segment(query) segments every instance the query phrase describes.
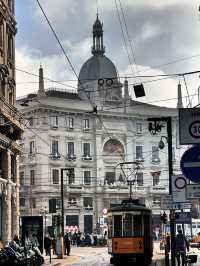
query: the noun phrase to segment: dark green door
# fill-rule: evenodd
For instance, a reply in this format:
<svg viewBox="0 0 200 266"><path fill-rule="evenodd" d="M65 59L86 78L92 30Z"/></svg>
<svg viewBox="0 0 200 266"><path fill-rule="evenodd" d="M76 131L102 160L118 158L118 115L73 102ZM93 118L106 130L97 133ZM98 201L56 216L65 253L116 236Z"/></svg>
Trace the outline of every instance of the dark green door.
<svg viewBox="0 0 200 266"><path fill-rule="evenodd" d="M87 234L88 232L90 235L93 231L93 216L91 215L84 215L84 233Z"/></svg>

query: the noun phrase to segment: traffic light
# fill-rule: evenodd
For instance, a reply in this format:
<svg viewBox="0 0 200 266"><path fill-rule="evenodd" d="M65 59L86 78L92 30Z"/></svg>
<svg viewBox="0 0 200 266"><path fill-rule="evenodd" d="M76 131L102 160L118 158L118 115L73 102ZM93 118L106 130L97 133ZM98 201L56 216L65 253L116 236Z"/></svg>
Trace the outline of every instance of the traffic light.
<svg viewBox="0 0 200 266"><path fill-rule="evenodd" d="M163 224L166 224L168 219L167 220L167 215L164 211L163 214L160 215L160 219Z"/></svg>
<svg viewBox="0 0 200 266"><path fill-rule="evenodd" d="M57 226L57 218L58 216L57 215L53 215L52 218L52 223L54 227Z"/></svg>
<svg viewBox="0 0 200 266"><path fill-rule="evenodd" d="M60 226L61 224L61 216L59 214L57 217L57 226Z"/></svg>

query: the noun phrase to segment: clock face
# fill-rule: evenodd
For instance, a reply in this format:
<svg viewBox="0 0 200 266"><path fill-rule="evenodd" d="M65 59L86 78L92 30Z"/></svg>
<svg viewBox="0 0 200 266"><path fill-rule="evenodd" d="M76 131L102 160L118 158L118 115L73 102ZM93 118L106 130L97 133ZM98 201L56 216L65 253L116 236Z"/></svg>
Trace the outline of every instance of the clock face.
<svg viewBox="0 0 200 266"><path fill-rule="evenodd" d="M185 188L186 184L186 179L182 177L177 177L175 180L175 186L177 189L181 189Z"/></svg>

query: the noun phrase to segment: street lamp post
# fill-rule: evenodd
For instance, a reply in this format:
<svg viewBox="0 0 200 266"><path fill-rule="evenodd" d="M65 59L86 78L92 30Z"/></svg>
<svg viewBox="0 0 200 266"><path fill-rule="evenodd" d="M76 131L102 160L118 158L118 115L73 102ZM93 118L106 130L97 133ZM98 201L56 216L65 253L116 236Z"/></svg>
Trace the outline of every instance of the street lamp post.
<svg viewBox="0 0 200 266"><path fill-rule="evenodd" d="M169 181L169 195L172 195L172 181L173 169L172 150L172 121L171 117L161 117L157 118L149 118L148 121L150 122L149 125L149 129L150 133L154 135L161 131L164 126L160 123L164 122L167 123L167 133L168 153L168 161ZM174 211L172 210L170 210L170 225L171 245L171 266L175 266L176 262L175 261L175 230Z"/></svg>
<svg viewBox="0 0 200 266"><path fill-rule="evenodd" d="M48 211L46 205L43 210L42 208L40 211L40 212L42 215L43 217L44 215L44 234L48 233L47 232L47 228L46 223Z"/></svg>
<svg viewBox="0 0 200 266"><path fill-rule="evenodd" d="M64 256L64 191L63 176L64 171L69 171L69 168L61 168L61 251L62 249L61 255L62 259Z"/></svg>

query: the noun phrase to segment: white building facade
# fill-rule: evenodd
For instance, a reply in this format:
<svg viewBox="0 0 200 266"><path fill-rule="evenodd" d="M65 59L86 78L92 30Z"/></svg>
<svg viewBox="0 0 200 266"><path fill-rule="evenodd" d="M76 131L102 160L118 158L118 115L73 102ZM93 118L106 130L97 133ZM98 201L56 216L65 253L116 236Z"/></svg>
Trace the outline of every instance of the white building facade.
<svg viewBox="0 0 200 266"><path fill-rule="evenodd" d="M82 67L79 75L78 94L53 88L44 90L43 71L40 67L40 78L38 94L32 94L18 100L19 107L24 114L26 126L23 137L24 153L20 160L20 181L21 185L20 198L21 215L41 215L46 207L47 213L47 226L52 226L52 214L48 212L51 207L52 199L56 200L59 214L60 194L60 181L61 169L69 169L64 172L64 226L76 226L83 232L92 232L101 225L103 218L103 211L112 205L118 203L129 196L129 187L126 180L133 180L133 190L132 197L141 198L152 210L154 216L158 218L160 214L160 197L168 194L169 190L167 142L164 150L158 150L158 144L162 136L167 136L166 123L158 135L150 135L147 118L172 116L173 152L174 173L180 173L179 165L180 157L183 151L178 144L177 124L178 124L177 109L155 106L134 101L129 97L129 89L127 79L122 85L114 65L104 54L102 23L97 18L93 26L93 39L92 56ZM119 164L124 162L134 162L123 166L123 171Z"/></svg>

